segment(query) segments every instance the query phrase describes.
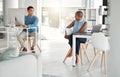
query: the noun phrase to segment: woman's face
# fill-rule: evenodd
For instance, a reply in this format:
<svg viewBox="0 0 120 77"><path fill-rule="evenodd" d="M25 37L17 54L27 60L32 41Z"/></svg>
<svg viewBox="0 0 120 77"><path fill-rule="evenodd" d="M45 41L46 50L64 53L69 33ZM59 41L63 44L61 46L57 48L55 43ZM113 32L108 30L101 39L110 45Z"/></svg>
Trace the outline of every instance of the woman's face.
<svg viewBox="0 0 120 77"><path fill-rule="evenodd" d="M75 19L79 21L80 19L81 21L83 16L81 15L75 15Z"/></svg>

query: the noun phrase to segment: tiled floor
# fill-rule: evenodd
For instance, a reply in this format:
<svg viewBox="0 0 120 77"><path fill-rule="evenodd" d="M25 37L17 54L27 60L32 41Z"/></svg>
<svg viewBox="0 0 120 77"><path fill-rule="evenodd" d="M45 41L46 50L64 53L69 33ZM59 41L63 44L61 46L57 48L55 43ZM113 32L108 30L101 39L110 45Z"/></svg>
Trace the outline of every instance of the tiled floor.
<svg viewBox="0 0 120 77"><path fill-rule="evenodd" d="M42 56L43 69L43 73L59 75L62 75L64 77L108 77L105 75L104 74L100 67L100 61L99 57L98 59L93 67L90 72L87 72L87 69L89 64L86 59L87 58L83 57L84 61L83 59L83 65L80 64L75 67L72 67L72 58L67 59L65 64L64 62L63 64L63 60L69 48L69 47L66 41L62 41L50 40L43 40L42 43L42 54L41 52ZM89 57L93 58L94 57L89 54ZM91 52L90 50L89 53Z"/></svg>
<svg viewBox="0 0 120 77"><path fill-rule="evenodd" d="M43 69L43 73L48 74L56 75L60 75L64 77L106 77L108 76L104 74L102 69L100 67L100 58L98 58L90 72L87 72L87 67L88 69L89 61L88 63L86 59L83 55L83 65L80 64L75 67L72 67L72 58L67 59L65 64L64 62L63 64L63 60L65 56L68 51L69 48L68 41L63 38L63 35L60 35L60 37L58 32L58 34L56 37L55 35L53 39L51 35L51 37L48 38L50 39L44 40L41 41L42 53L41 52L42 57ZM90 44L88 48L88 53L91 60L93 57L93 49L91 45ZM58 35L59 37L58 39Z"/></svg>
<svg viewBox="0 0 120 77"><path fill-rule="evenodd" d="M87 69L89 64L84 56L83 57L83 65L80 64L75 67L72 67L72 58L67 59L65 64L64 62L63 64L63 60L68 51L69 48L68 41L63 38L63 34L59 33L59 31L55 29L52 29L52 30L48 28L44 28L43 30L42 28L43 36L44 34L47 40L41 40L41 44L42 52L41 54L42 58L43 73L46 74L59 75L65 77L107 77L107 75L105 75L100 67L100 58L98 58L90 72L87 72ZM88 48L88 53L91 60L93 57L93 49L91 45L89 45ZM5 41L1 41L1 43L3 42Z"/></svg>

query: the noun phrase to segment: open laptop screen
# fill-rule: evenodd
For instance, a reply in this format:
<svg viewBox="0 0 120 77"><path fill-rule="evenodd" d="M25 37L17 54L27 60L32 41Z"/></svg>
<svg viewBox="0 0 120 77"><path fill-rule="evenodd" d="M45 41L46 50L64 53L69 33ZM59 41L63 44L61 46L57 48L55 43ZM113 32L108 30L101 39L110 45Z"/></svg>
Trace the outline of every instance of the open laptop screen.
<svg viewBox="0 0 120 77"><path fill-rule="evenodd" d="M91 33L94 33L102 31L101 30L101 25L96 25L94 26L93 27Z"/></svg>

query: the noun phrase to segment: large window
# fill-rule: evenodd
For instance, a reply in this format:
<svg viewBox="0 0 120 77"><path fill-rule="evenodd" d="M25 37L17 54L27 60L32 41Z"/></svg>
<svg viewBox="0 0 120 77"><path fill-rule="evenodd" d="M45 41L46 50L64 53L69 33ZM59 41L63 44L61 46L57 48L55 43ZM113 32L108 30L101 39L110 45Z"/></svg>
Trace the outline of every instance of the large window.
<svg viewBox="0 0 120 77"><path fill-rule="evenodd" d="M74 19L74 16L76 11L81 10L84 14L84 19L88 22L88 26L87 29L91 29L92 27L92 25L97 25L102 23L102 15L101 17L98 13L99 9L99 6L102 6L102 0L40 0L42 1L40 5L41 7L41 25L42 23L41 29L42 31L43 30L43 34L41 30L41 32L44 36L45 30L46 30L46 32L47 33L47 32L49 33L54 30L48 31L51 29L47 30L46 29L47 29L48 28L60 30L61 33L64 33L65 31L66 25L67 27L69 23L70 24ZM47 37L49 34L46 34L46 36ZM53 33L55 33L54 31ZM53 36L54 38L54 35Z"/></svg>

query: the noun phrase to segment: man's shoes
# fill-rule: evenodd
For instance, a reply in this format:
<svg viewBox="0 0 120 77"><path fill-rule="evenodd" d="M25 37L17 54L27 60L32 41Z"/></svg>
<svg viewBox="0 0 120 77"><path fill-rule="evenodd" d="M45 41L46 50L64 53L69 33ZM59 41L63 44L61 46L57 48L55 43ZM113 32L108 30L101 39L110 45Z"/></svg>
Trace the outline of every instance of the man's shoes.
<svg viewBox="0 0 120 77"><path fill-rule="evenodd" d="M22 51L26 51L25 52L28 50L24 47Z"/></svg>
<svg viewBox="0 0 120 77"><path fill-rule="evenodd" d="M34 50L34 47L31 47L31 50Z"/></svg>
<svg viewBox="0 0 120 77"><path fill-rule="evenodd" d="M35 53L34 48L35 47L31 47L32 54L33 53Z"/></svg>
<svg viewBox="0 0 120 77"><path fill-rule="evenodd" d="M32 51L32 53L35 53L35 51Z"/></svg>

